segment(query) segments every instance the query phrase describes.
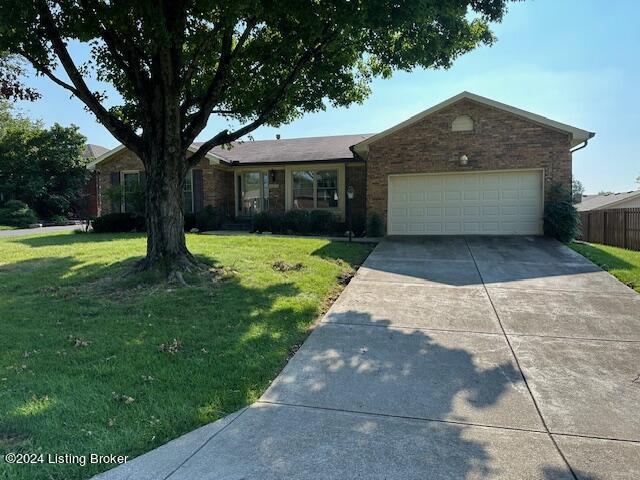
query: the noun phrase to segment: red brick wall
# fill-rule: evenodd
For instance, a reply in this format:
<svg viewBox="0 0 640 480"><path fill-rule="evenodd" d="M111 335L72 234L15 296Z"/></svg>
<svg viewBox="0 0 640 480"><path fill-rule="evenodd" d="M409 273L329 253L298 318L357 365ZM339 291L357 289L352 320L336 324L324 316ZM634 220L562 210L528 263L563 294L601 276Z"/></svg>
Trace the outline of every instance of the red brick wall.
<svg viewBox="0 0 640 480"><path fill-rule="evenodd" d="M569 134L544 127L509 113L465 99L441 110L412 125L398 131L371 144L367 161L367 203L368 213L377 212L386 220L388 174L426 173L538 168L543 168L546 195L553 183L559 183L570 189L571 183L571 159ZM458 115L470 115L474 121L474 132L451 132L451 124ZM468 166L462 167L454 160L465 154L469 159Z"/></svg>

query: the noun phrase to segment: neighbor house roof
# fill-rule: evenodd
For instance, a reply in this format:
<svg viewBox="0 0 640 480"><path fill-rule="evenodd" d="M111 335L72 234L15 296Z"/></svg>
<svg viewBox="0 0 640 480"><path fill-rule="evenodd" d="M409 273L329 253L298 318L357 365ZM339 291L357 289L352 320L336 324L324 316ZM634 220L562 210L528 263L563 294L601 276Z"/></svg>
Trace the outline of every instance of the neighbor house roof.
<svg viewBox="0 0 640 480"><path fill-rule="evenodd" d="M459 101L466 99L516 115L538 124L557 130L569 133L571 136L571 147L574 147L586 141L595 135L595 133L584 130L565 124L547 118L500 102L465 91L448 99L415 115L407 120L402 122L366 139L358 144L354 145L354 150L361 156L366 157L368 150L370 144L395 132L413 124L421 120L427 116L443 109Z"/></svg>
<svg viewBox="0 0 640 480"><path fill-rule="evenodd" d="M581 202L576 204L575 206L578 211L585 211L609 208L613 207L622 202L638 197L640 198L640 190L626 192L605 194L599 195L583 195Z"/></svg>
<svg viewBox="0 0 640 480"><path fill-rule="evenodd" d="M84 159L85 158L97 158L110 150L108 148L93 144L86 144L85 149L82 155Z"/></svg>
<svg viewBox="0 0 640 480"><path fill-rule="evenodd" d="M230 149L216 147L210 151L229 163L246 164L267 164L296 162L329 161L350 159L354 157L349 147L372 136L374 134L359 134L357 135L345 135L283 139L234 142ZM196 147L202 143L194 143Z"/></svg>

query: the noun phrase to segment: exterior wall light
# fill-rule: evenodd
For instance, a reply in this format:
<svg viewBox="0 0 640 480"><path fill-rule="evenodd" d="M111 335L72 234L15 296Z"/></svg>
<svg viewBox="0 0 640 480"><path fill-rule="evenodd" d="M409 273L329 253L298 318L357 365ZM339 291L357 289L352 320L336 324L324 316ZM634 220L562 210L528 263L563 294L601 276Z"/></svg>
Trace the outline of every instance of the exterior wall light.
<svg viewBox="0 0 640 480"><path fill-rule="evenodd" d="M468 157L465 155L461 155L459 158L459 162L461 166L466 166L468 163Z"/></svg>
<svg viewBox="0 0 640 480"><path fill-rule="evenodd" d="M346 191L348 199L351 200L354 198L355 191L353 187L354 186L348 186Z"/></svg>

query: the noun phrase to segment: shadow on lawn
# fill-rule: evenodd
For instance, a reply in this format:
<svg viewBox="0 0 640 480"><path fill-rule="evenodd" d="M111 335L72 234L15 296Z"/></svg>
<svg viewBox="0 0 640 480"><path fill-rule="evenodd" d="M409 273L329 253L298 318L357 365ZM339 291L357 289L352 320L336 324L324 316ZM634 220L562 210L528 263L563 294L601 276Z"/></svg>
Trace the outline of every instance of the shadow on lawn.
<svg viewBox="0 0 640 480"><path fill-rule="evenodd" d="M606 270L618 268L625 269L630 269L635 267L635 266L623 259L605 250L600 248L596 245L581 243L575 243L574 248L581 254L591 261L602 267L602 268Z"/></svg>
<svg viewBox="0 0 640 480"><path fill-rule="evenodd" d="M20 374L7 370L5 385L11 393L0 402L0 436L20 440L6 444L0 441L0 452L21 450L70 451L77 455L103 451L135 456L240 408L259 396L305 337L308 326L317 314L318 303L301 294L300 288L285 277L262 288L247 287L238 276L188 289L153 284L136 287L134 279L120 278L135 258L107 265L83 264L70 256L23 261L0 267L0 316L4 338L0 340L0 365L26 365ZM0 479L7 468L8 478L42 479L57 475L61 478L86 478L109 466L38 466L28 469L0 464ZM159 346L175 338L182 342L178 352L172 355L159 351ZM114 400L113 392L126 393L137 400L126 406ZM91 342L87 348L75 348L68 338L70 333ZM35 400L44 398L52 400L46 410L30 408ZM161 419L156 428L143 421L151 416ZM141 381L142 374L154 376L152 382ZM111 418L119 419L114 426L106 425ZM79 434L87 430L93 432L90 438ZM24 358L24 351L38 353Z"/></svg>
<svg viewBox="0 0 640 480"><path fill-rule="evenodd" d="M40 236L12 237L8 237L6 241L13 243L20 243L32 247L41 247L67 245L82 244L89 244L99 242L109 242L120 239L125 240L140 238L146 238L146 233L106 233L102 234L96 233L88 233L78 234L68 233L66 234L47 234Z"/></svg>

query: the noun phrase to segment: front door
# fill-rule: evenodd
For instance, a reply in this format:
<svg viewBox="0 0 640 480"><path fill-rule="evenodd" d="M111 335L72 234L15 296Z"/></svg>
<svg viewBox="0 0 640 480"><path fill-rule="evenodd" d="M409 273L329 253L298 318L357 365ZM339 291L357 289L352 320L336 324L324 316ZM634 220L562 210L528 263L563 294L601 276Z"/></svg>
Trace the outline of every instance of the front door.
<svg viewBox="0 0 640 480"><path fill-rule="evenodd" d="M263 180L267 176L261 172L257 171L255 172L245 172L241 174L239 183L240 187L240 205L239 212L241 216L250 216L262 211L267 207L263 203L264 194L263 191Z"/></svg>

